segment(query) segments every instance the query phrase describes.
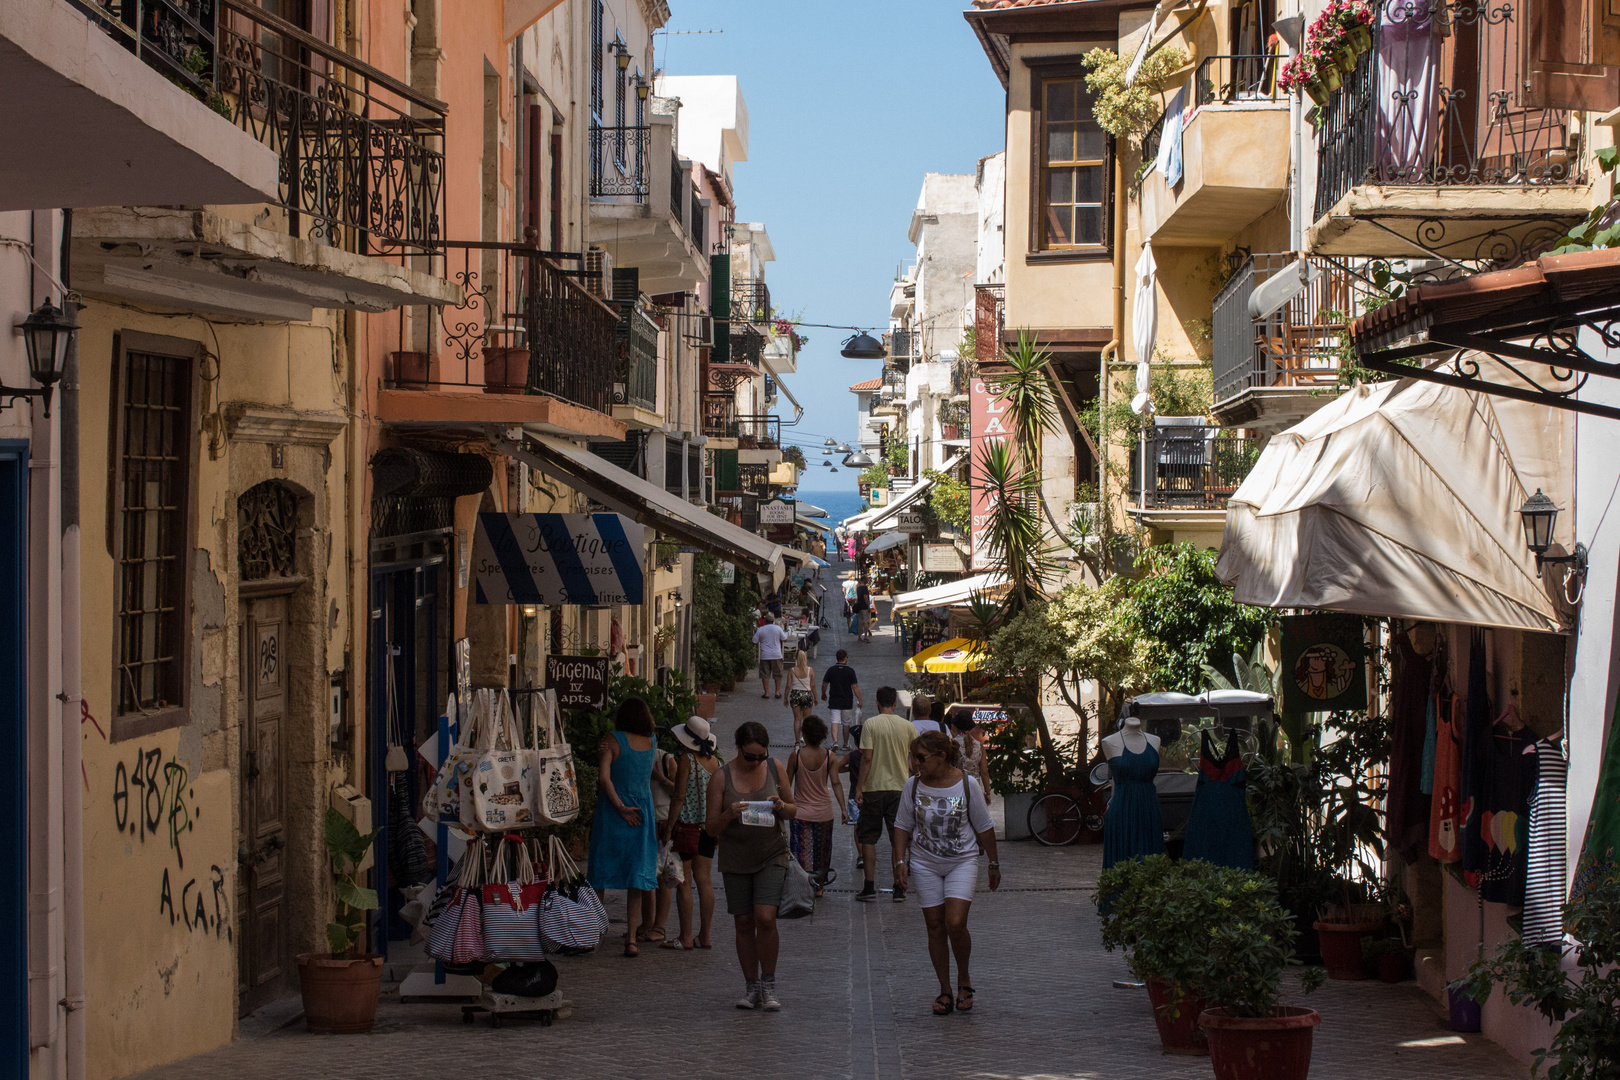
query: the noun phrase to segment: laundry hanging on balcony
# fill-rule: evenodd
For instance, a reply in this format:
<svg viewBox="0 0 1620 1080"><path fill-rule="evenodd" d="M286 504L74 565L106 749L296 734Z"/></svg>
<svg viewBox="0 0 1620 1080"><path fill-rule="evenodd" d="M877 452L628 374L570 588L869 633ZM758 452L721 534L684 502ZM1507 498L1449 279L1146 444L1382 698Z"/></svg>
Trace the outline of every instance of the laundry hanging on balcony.
<svg viewBox="0 0 1620 1080"><path fill-rule="evenodd" d="M643 603L645 542L643 526L620 514L512 514L481 512L478 517L469 570L476 604L591 605L639 604Z"/></svg>
<svg viewBox="0 0 1620 1080"><path fill-rule="evenodd" d="M1569 505L1573 431L1569 415L1534 404L1412 379L1357 386L1300 423L1274 437L1230 500L1217 572L1240 602L1277 608L1302 608L1552 632L1562 632L1565 623L1522 538L1518 509L1538 486L1561 505ZM1472 354L1482 367L1497 363L1482 354Z"/></svg>
<svg viewBox="0 0 1620 1080"><path fill-rule="evenodd" d="M1150 366L1156 338L1157 321L1156 276L1156 262L1149 242L1144 242L1140 256L1135 266L1136 288L1133 306L1133 345L1137 356L1136 393L1131 402L1132 411L1139 414L1151 409L1150 384Z"/></svg>
<svg viewBox="0 0 1620 1080"><path fill-rule="evenodd" d="M1164 113L1158 154L1155 165L1168 187L1175 187L1183 178L1183 160L1182 135L1186 96L1185 85L1171 97Z"/></svg>

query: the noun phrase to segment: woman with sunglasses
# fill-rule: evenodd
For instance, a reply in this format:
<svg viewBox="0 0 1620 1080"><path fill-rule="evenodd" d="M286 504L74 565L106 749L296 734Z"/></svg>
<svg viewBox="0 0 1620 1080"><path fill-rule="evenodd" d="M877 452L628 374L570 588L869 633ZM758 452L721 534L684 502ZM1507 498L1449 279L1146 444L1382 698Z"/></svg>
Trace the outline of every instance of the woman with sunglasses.
<svg viewBox="0 0 1620 1080"><path fill-rule="evenodd" d="M913 890L923 907L930 955L941 989L931 1009L936 1016L973 1009L974 993L969 974L970 936L966 926L977 877L977 855L980 844L989 855L989 887L994 892L1001 880L993 822L980 783L961 769L960 746L940 731L919 735L911 744L910 762L914 771L902 792L894 829L896 885ZM950 978L950 956L954 951L958 976L954 998Z"/></svg>
<svg viewBox="0 0 1620 1080"><path fill-rule="evenodd" d="M796 815L784 766L769 756L769 736L762 723L746 722L734 734L739 755L709 779L706 830L718 839L718 852L728 911L735 919L737 955L745 977L745 995L737 1001L737 1008L780 1010L775 984L779 939L776 919L788 867L789 847L782 824Z"/></svg>

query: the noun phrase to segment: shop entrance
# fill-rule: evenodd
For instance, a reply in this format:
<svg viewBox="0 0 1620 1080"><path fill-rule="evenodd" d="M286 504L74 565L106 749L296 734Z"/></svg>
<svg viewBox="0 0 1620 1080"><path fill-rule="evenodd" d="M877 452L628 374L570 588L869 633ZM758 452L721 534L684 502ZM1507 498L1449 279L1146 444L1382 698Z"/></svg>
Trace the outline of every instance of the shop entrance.
<svg viewBox="0 0 1620 1080"><path fill-rule="evenodd" d="M239 1014L246 1015L286 991L286 844L284 722L287 701L286 644L288 593L243 600L239 617L239 686L241 823L237 901L239 916Z"/></svg>

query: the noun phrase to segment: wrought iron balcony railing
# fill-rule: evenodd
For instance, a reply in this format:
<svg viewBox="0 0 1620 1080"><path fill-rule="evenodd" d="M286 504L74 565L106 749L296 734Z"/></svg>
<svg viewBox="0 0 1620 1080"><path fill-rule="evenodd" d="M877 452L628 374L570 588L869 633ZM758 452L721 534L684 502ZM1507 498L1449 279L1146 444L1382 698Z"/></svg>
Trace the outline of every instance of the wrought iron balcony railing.
<svg viewBox="0 0 1620 1080"><path fill-rule="evenodd" d="M637 202L647 202L649 191L650 128L646 126L594 126L589 130L588 141L590 172L590 196L594 198L628 197Z"/></svg>
<svg viewBox="0 0 1620 1080"><path fill-rule="evenodd" d="M1130 489L1134 504L1141 509L1222 509L1255 463L1266 439L1233 434L1219 428L1195 424L1183 426L1155 425L1132 451Z"/></svg>
<svg viewBox="0 0 1620 1080"><path fill-rule="evenodd" d="M215 0L67 0L75 8L87 16L89 20L148 65L224 114L227 105L217 98L212 82L217 38Z"/></svg>
<svg viewBox="0 0 1620 1080"><path fill-rule="evenodd" d="M1248 301L1255 288L1296 260L1293 253L1255 255L1249 258L1218 292L1213 303L1213 401L1220 404L1252 388L1289 387L1316 388L1333 386L1338 380L1345 324L1363 309L1361 301L1369 292L1325 259L1311 257L1308 262L1320 274L1301 293L1264 319L1251 319Z"/></svg>
<svg viewBox="0 0 1620 1080"><path fill-rule="evenodd" d="M773 317L773 310L768 285L762 281L733 281L731 287L732 318L736 320L744 320L755 325L768 325Z"/></svg>
<svg viewBox="0 0 1620 1080"><path fill-rule="evenodd" d="M1322 108L1323 122L1318 131L1318 174L1314 213L1320 218L1355 186L1366 184L1415 187L1496 186L1537 187L1584 182L1578 149L1572 140L1567 109L1533 106L1532 83L1525 70L1526 7L1513 4L1487 5L1434 0L1376 0L1371 48Z"/></svg>
<svg viewBox="0 0 1620 1080"><path fill-rule="evenodd" d="M444 196L444 122L446 106L245 0L220 0L219 39L215 71L217 90L230 105L230 119L280 155L280 205L289 212L290 233L364 254L433 251L442 239Z"/></svg>
<svg viewBox="0 0 1620 1080"><path fill-rule="evenodd" d="M637 304L627 301L609 302L619 311L620 317L616 334L619 364L622 377L613 384L613 403L631 405L651 411L657 410L657 344L658 326Z"/></svg>
<svg viewBox="0 0 1620 1080"><path fill-rule="evenodd" d="M1202 59L1195 72L1194 82L1195 88L1193 106L1215 105L1272 100L1287 102L1287 95L1279 92L1276 85L1279 60L1275 55L1212 55Z"/></svg>
<svg viewBox="0 0 1620 1080"><path fill-rule="evenodd" d="M777 449L781 447L780 426L780 418L773 414L740 414L735 419L735 429L739 449Z"/></svg>
<svg viewBox="0 0 1620 1080"><path fill-rule="evenodd" d="M905 330L894 330L889 333L889 362L904 372L911 364L921 359L921 334L913 331Z"/></svg>
<svg viewBox="0 0 1620 1080"><path fill-rule="evenodd" d="M487 242L449 242L444 244L448 278L464 287L465 300L437 312L439 346L432 355L407 351L395 354L389 384L402 389L476 389L495 394L545 394L601 412L610 411L614 383L626 383L629 372L619 344L620 312L592 295L559 267L553 258L579 260L580 256L541 251L519 244ZM402 335L408 333L401 314Z"/></svg>
<svg viewBox="0 0 1620 1080"><path fill-rule="evenodd" d="M764 346L767 338L752 325L737 320L741 318L734 307L732 319L730 341L730 359L731 363L751 365L757 368L761 365Z"/></svg>

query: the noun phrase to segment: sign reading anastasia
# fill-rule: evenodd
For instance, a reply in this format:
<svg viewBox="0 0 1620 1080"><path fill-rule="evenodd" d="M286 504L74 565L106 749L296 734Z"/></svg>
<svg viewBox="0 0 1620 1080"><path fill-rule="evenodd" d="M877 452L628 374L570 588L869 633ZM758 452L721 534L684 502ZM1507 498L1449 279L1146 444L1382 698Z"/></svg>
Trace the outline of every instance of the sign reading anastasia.
<svg viewBox="0 0 1620 1080"><path fill-rule="evenodd" d="M509 514L480 512L472 553L473 600L478 604L589 605L639 604L643 603L645 539L643 526L619 514Z"/></svg>

